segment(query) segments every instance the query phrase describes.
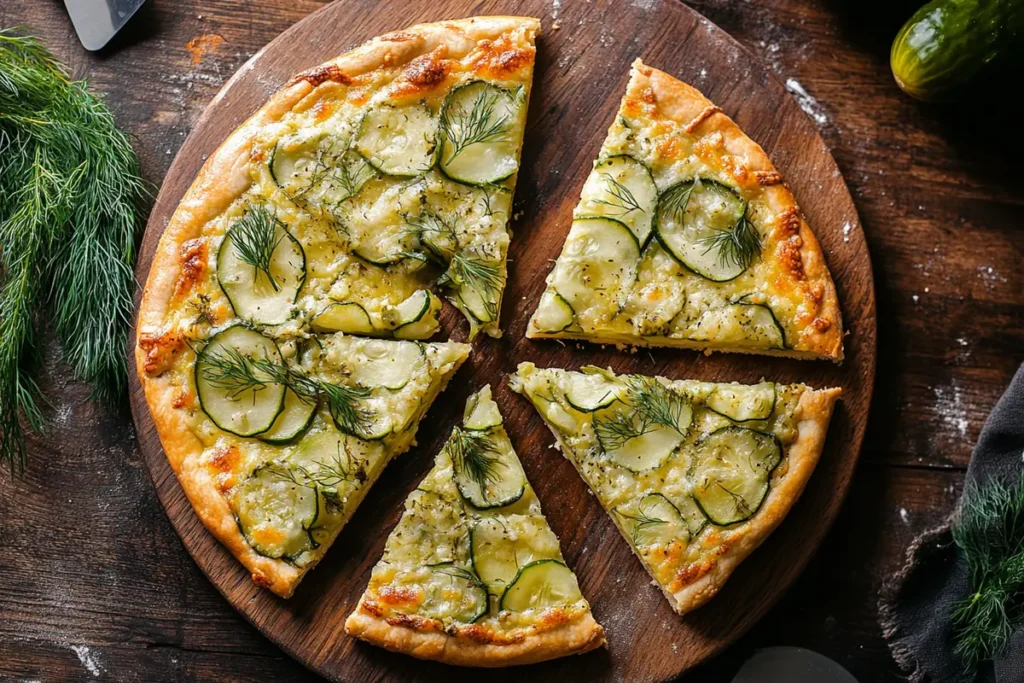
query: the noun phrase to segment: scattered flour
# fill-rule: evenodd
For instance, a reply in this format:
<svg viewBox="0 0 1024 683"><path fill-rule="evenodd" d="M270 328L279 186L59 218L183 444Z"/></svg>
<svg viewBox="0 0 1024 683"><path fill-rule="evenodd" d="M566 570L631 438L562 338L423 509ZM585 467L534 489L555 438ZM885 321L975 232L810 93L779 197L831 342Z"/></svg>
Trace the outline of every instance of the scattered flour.
<svg viewBox="0 0 1024 683"><path fill-rule="evenodd" d="M905 508L901 507L899 510L899 514L901 519L904 524L909 524L909 516L908 512Z"/></svg>
<svg viewBox="0 0 1024 683"><path fill-rule="evenodd" d="M829 119L818 100L811 96L803 86L795 78L788 78L785 83L786 88L796 96L798 103L803 111L815 121L818 125L824 125L828 123Z"/></svg>
<svg viewBox="0 0 1024 683"><path fill-rule="evenodd" d="M644 11L650 11L654 9L657 3L657 0L630 0L630 5L635 8L640 9Z"/></svg>
<svg viewBox="0 0 1024 683"><path fill-rule="evenodd" d="M954 431L961 440L967 440L969 423L966 413L966 408L963 398L963 393L957 381L953 380L948 387L934 387L933 391L936 399L935 408L936 415L947 429Z"/></svg>
<svg viewBox="0 0 1024 683"><path fill-rule="evenodd" d="M994 289L997 285L1007 283L1007 278L1003 276L991 266L978 266L978 276L985 284L986 288L990 290Z"/></svg>
<svg viewBox="0 0 1024 683"><path fill-rule="evenodd" d="M69 647L74 651L81 663L89 672L94 677L99 677L104 670L100 665L94 654L93 654L87 646L73 645Z"/></svg>
<svg viewBox="0 0 1024 683"><path fill-rule="evenodd" d="M919 302L920 296L915 294L916 295L912 295L912 299L915 304Z"/></svg>
<svg viewBox="0 0 1024 683"><path fill-rule="evenodd" d="M849 222L845 222L842 228L843 242L849 242L850 240L849 236L853 228Z"/></svg>

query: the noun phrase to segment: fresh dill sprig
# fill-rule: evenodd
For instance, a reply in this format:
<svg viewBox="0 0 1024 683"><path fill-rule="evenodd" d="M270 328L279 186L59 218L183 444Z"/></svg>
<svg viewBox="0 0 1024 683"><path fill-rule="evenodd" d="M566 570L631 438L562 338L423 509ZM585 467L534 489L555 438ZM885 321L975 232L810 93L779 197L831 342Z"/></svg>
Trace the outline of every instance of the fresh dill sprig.
<svg viewBox="0 0 1024 683"><path fill-rule="evenodd" d="M409 227L408 232L416 236L429 253L425 255L427 260L446 267L451 260L458 245L455 221L428 209L424 209L420 214L414 217L409 216L404 219Z"/></svg>
<svg viewBox="0 0 1024 683"><path fill-rule="evenodd" d="M643 213L642 207L628 187L623 184L616 179L609 173L602 172L600 175L605 182L610 199L604 199L596 200L595 203L607 206L617 211L618 215L623 216L634 211L639 211Z"/></svg>
<svg viewBox="0 0 1024 683"><path fill-rule="evenodd" d="M441 286L454 285L457 290L468 289L474 291L479 297L490 319L496 319L498 315L498 304L505 280L498 264L490 261L474 250L459 250L454 252L445 273L438 281Z"/></svg>
<svg viewBox="0 0 1024 683"><path fill-rule="evenodd" d="M278 460L267 465L268 471L279 479L310 488L319 487L329 497L336 494L338 486L343 482L357 480L359 475L359 463L354 460L347 448L339 439L336 452L329 461L318 461L316 467L312 468L300 463Z"/></svg>
<svg viewBox="0 0 1024 683"><path fill-rule="evenodd" d="M1012 634L1024 621L1024 475L1014 487L994 478L981 486L971 484L967 487L952 526L952 538L962 552L970 574L973 593L958 602L952 617L955 651L969 671L974 671L981 662L997 658L1005 652Z"/></svg>
<svg viewBox="0 0 1024 683"><path fill-rule="evenodd" d="M259 392L274 384L283 385L301 397L311 400L323 398L336 424L341 431L359 437L365 436L372 424L374 413L363 401L371 395L368 389L337 384L309 376L287 365L264 358L256 358L245 356L236 349L226 348L214 353L201 353L203 379L226 392L230 398L236 399L247 392Z"/></svg>
<svg viewBox="0 0 1024 683"><path fill-rule="evenodd" d="M440 119L440 128L451 145L451 151L444 163L451 164L461 153L474 144L496 141L503 139L508 132L510 117L507 112L499 117L494 116L502 94L489 88L478 93L468 111L461 105L445 109Z"/></svg>
<svg viewBox="0 0 1024 683"><path fill-rule="evenodd" d="M508 467L501 459L502 453L495 442L485 433L465 430L455 427L446 447L457 471L480 487L481 495L486 499L486 487L501 480L499 469Z"/></svg>
<svg viewBox="0 0 1024 683"><path fill-rule="evenodd" d="M607 450L617 450L630 440L647 434L659 425L672 429L681 434L684 434L683 413L687 406L686 400L681 396L653 378L636 375L624 377L626 385L625 403L634 409L632 413L621 411L614 411L611 415L594 417L593 428L603 448Z"/></svg>
<svg viewBox="0 0 1024 683"><path fill-rule="evenodd" d="M747 219L745 207L744 212L736 223L731 229L717 231L713 234L702 239L701 243L706 245L705 254L712 251L717 251L719 264L725 266L734 265L742 271L749 267L761 252L763 246L760 235L752 223Z"/></svg>
<svg viewBox="0 0 1024 683"><path fill-rule="evenodd" d="M668 520L662 519L652 515L645 511L642 504L635 514L630 514L617 509L615 511L619 516L633 522L633 527L631 533L631 539L634 546L642 545L641 540L644 531L667 524Z"/></svg>
<svg viewBox="0 0 1024 683"><path fill-rule="evenodd" d="M39 352L35 329L38 311L49 303L54 330L75 378L91 383L95 397L111 404L123 398L128 374L123 349L132 310L134 239L139 220L138 208L145 191L129 137L117 128L108 107L80 81L72 81L55 57L35 39L0 29L0 295L0 462L6 461L12 472L24 469L26 428L37 433L44 428L43 398L30 370Z"/></svg>
<svg viewBox="0 0 1024 683"><path fill-rule="evenodd" d="M690 197L696 185L696 181L676 185L666 191L659 201L659 213L666 212L675 221L680 224L684 221L686 208L688 204Z"/></svg>
<svg viewBox="0 0 1024 683"><path fill-rule="evenodd" d="M265 206L255 205L249 208L243 217L228 230L227 234L242 261L254 269L254 278L261 273L266 277L274 291L278 291L279 287L271 271L274 252L284 236L277 237L279 221Z"/></svg>

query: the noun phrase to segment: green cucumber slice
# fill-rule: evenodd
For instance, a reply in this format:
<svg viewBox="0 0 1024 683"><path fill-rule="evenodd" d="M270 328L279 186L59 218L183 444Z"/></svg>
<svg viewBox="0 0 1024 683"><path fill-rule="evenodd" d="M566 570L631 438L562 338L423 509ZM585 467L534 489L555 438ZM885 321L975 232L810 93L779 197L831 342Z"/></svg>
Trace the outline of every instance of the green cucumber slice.
<svg viewBox="0 0 1024 683"><path fill-rule="evenodd" d="M361 156L349 148L348 142L335 135L327 134L309 136L301 133L283 137L274 147L268 164L273 180L288 197L302 207L332 210L348 198L358 193L364 184L376 175L375 169Z"/></svg>
<svg viewBox="0 0 1024 683"><path fill-rule="evenodd" d="M398 315L395 321L394 337L401 339L427 339L437 332L439 328L438 314L441 307L441 301L428 290L418 290L405 300L396 306L395 311Z"/></svg>
<svg viewBox="0 0 1024 683"><path fill-rule="evenodd" d="M353 444L350 436L328 429L308 434L299 441L286 460L279 461L280 466L288 468L290 477L309 486L316 486L325 499L335 505L340 505L344 496L364 478L363 468L366 464L352 455Z"/></svg>
<svg viewBox="0 0 1024 683"><path fill-rule="evenodd" d="M617 464L633 472L643 472L663 465L682 443L693 420L692 406L686 399L654 378L633 375L624 377L626 388L621 401L594 414L593 425L594 433L603 451Z"/></svg>
<svg viewBox="0 0 1024 683"><path fill-rule="evenodd" d="M360 304L353 302L331 303L311 320L311 325L316 332L341 332L354 335L373 335L378 333L367 312Z"/></svg>
<svg viewBox="0 0 1024 683"><path fill-rule="evenodd" d="M486 587L470 570L458 566L450 562L430 566L431 574L424 587L425 595L419 606L419 613L427 617L445 622L474 623L487 614L489 610L489 597Z"/></svg>
<svg viewBox="0 0 1024 683"><path fill-rule="evenodd" d="M624 504L614 508L635 547L667 546L674 542L687 543L690 537L689 528L676 506L662 494L654 493L645 496L638 501Z"/></svg>
<svg viewBox="0 0 1024 683"><path fill-rule="evenodd" d="M698 320L696 327L700 332L690 337L701 342L713 339L720 344L745 347L786 349L785 335L781 325L771 309L766 305L740 302L727 305L721 308L707 311Z"/></svg>
<svg viewBox="0 0 1024 683"><path fill-rule="evenodd" d="M249 360L263 360L278 364L282 362L278 349L273 340L241 325L235 325L214 335L198 354L194 370L198 397L203 410L217 426L223 430L243 437L254 436L271 428L284 406L285 386L271 381L257 386L241 384L218 371L219 361L238 358ZM258 371L253 372L259 378Z"/></svg>
<svg viewBox="0 0 1024 683"><path fill-rule="evenodd" d="M560 553L558 540L542 516L514 516L503 519L494 517L483 518L472 527L470 534L471 556L476 573L494 595L501 595L506 587L518 574L520 568L539 559L557 559Z"/></svg>
<svg viewBox="0 0 1024 683"><path fill-rule="evenodd" d="M571 305L556 290L548 289L542 295L538 306L532 318L533 323L541 332L552 333L562 332L571 326L575 320L575 313Z"/></svg>
<svg viewBox="0 0 1024 683"><path fill-rule="evenodd" d="M478 185L498 182L508 178L518 170L521 139L521 110L524 103L519 94L481 81L475 81L455 88L448 96L440 112L440 126L443 136L440 157L440 168L449 178L467 184Z"/></svg>
<svg viewBox="0 0 1024 683"><path fill-rule="evenodd" d="M576 578L572 571L562 562L552 559L545 559L532 562L524 566L508 586L502 596L499 609L520 612L533 609L538 610L561 606L570 605L577 602L583 598Z"/></svg>
<svg viewBox="0 0 1024 683"><path fill-rule="evenodd" d="M521 465L504 433L455 428L445 448L453 463L455 483L462 497L475 508L485 510L505 507L519 500L525 492L527 481Z"/></svg>
<svg viewBox="0 0 1024 683"><path fill-rule="evenodd" d="M272 242L267 246L272 250L269 259L269 275L243 260L242 244L248 249L261 246L241 223L259 220L254 214L248 214L229 229L219 248L217 258L217 276L219 284L239 317L259 325L276 325L285 323L292 317L297 297L306 279L306 262L304 250L300 244L282 224L267 211L263 220L272 220L274 224Z"/></svg>
<svg viewBox="0 0 1024 683"><path fill-rule="evenodd" d="M717 386L708 398L706 402L707 407L715 412L738 422L744 422L754 420L765 420L772 416L776 401L776 388L773 382L765 382L755 385L725 384Z"/></svg>
<svg viewBox="0 0 1024 683"><path fill-rule="evenodd" d="M566 400L572 407L581 412L592 412L609 406L617 400L622 387L618 382L597 373L566 373L563 388Z"/></svg>
<svg viewBox="0 0 1024 683"><path fill-rule="evenodd" d="M630 228L641 245L645 244L650 234L658 199L658 190L648 168L628 155L618 155L597 161L582 190L581 200L574 213L574 217L609 217L620 221Z"/></svg>
<svg viewBox="0 0 1024 683"><path fill-rule="evenodd" d="M643 432L621 443L599 436L598 439L603 449L615 463L633 472L642 472L660 467L682 443L683 437L674 429L661 425L653 425ZM634 421L634 431L638 422Z"/></svg>
<svg viewBox="0 0 1024 683"><path fill-rule="evenodd" d="M319 546L310 532L320 515L319 495L316 487L298 483L288 476L287 469L275 463L269 463L258 468L232 491L231 497L237 522L247 542L259 554L276 559L296 559L303 553Z"/></svg>
<svg viewBox="0 0 1024 683"><path fill-rule="evenodd" d="M709 523L707 518L692 496L684 496L674 499L673 503L685 522L691 539L699 536Z"/></svg>
<svg viewBox="0 0 1024 683"><path fill-rule="evenodd" d="M669 188L659 198L656 220L657 237L666 250L679 264L700 276L716 282L733 280L745 271L761 251L760 235L746 217L747 203L730 188L710 180L698 179L680 183Z"/></svg>
<svg viewBox="0 0 1024 683"><path fill-rule="evenodd" d="M697 504L712 523L719 526L727 526L747 520L757 512L769 492L771 474L782 460L781 444L774 435L731 425L713 432L699 441L693 476L695 484L693 495Z"/></svg>
<svg viewBox="0 0 1024 683"><path fill-rule="evenodd" d="M580 314L592 309L602 314L617 309L619 295L633 281L640 256L640 246L633 232L624 223L608 218L580 218L574 220L555 268L548 280L548 285L561 295L579 318Z"/></svg>
<svg viewBox="0 0 1024 683"><path fill-rule="evenodd" d="M468 399L463 421L463 426L468 430L475 430L480 431L502 426L502 418L497 405L492 399L490 385L486 386Z"/></svg>
<svg viewBox="0 0 1024 683"><path fill-rule="evenodd" d="M406 386L413 376L423 375L427 366L427 360L421 345L410 341L388 341L366 340L359 345L360 361L352 364L350 377L357 385L368 388L381 387L392 390L398 390Z"/></svg>
<svg viewBox="0 0 1024 683"><path fill-rule="evenodd" d="M276 444L289 442L305 431L311 424L315 415L317 405L317 401L300 396L290 389L286 391L283 409L271 427L266 431L258 435L259 440Z"/></svg>
<svg viewBox="0 0 1024 683"><path fill-rule="evenodd" d="M354 143L355 149L377 170L388 175L412 177L420 175L433 167L436 156L438 128L438 120L428 108L420 104L396 106L389 104L380 104L367 111L362 118Z"/></svg>

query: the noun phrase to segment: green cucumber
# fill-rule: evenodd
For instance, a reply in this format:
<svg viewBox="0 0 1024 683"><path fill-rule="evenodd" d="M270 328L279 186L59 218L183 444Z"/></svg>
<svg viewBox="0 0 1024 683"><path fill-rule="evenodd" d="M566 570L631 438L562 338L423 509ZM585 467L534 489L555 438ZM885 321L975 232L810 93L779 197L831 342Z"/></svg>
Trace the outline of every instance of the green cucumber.
<svg viewBox="0 0 1024 683"><path fill-rule="evenodd" d="M467 624L475 622L487 615L489 608L489 595L486 587L472 571L450 562L430 566L431 574L425 586L425 594L419 606L419 613L427 617L445 622L451 622Z"/></svg>
<svg viewBox="0 0 1024 683"><path fill-rule="evenodd" d="M523 99L519 94L482 81L475 81L455 88L447 97L440 113L440 127L443 134L440 156L440 169L452 180L473 185L481 185L499 182L512 176L518 169L521 140Z"/></svg>
<svg viewBox="0 0 1024 683"><path fill-rule="evenodd" d="M378 334L378 330L373 324L367 311L360 304L353 302L331 303L311 320L311 325L316 332L341 332L354 335L373 335Z"/></svg>
<svg viewBox="0 0 1024 683"><path fill-rule="evenodd" d="M926 101L946 100L962 86L970 82L991 63L1012 54L1020 54L1024 32L1024 5L1017 0L934 0L921 7L903 26L893 43L890 55L891 68L898 85L911 96Z"/></svg>
<svg viewBox="0 0 1024 683"><path fill-rule="evenodd" d="M662 494L653 493L645 496L638 501L624 504L614 509L620 520L623 527L636 547L668 546L675 542L686 544L690 537L689 527L680 512L672 502Z"/></svg>
<svg viewBox="0 0 1024 683"><path fill-rule="evenodd" d="M299 396L290 389L286 391L283 409L271 427L266 431L259 434L258 438L262 441L275 444L286 443L293 440L310 426L316 413L317 401L307 397Z"/></svg>
<svg viewBox="0 0 1024 683"><path fill-rule="evenodd" d="M532 318L532 322L539 331L547 333L557 333L565 330L572 326L575 321L575 312L566 299L553 289L547 289L542 295L537 308Z"/></svg>
<svg viewBox="0 0 1024 683"><path fill-rule="evenodd" d="M502 418L497 405L492 399L490 385L486 386L468 399L464 414L463 425L467 430L483 431L502 426Z"/></svg>
<svg viewBox="0 0 1024 683"><path fill-rule="evenodd" d="M278 141L271 153L268 165L274 182L293 201L301 207L331 211L348 198L358 193L364 184L376 175L375 169L361 156L349 148L348 142L335 135L325 134L311 136L299 133L284 137Z"/></svg>
<svg viewBox="0 0 1024 683"><path fill-rule="evenodd" d="M358 351L362 357L359 362L351 365L350 379L357 385L368 388L381 387L391 390L399 390L406 386L413 377L421 376L426 372L427 360L422 345L409 341L364 340L359 344Z"/></svg>
<svg viewBox="0 0 1024 683"><path fill-rule="evenodd" d="M522 567L503 593L500 602L500 610L519 612L571 605L583 599L576 577L570 569L560 561L552 559L542 559L530 563Z"/></svg>
<svg viewBox="0 0 1024 683"><path fill-rule="evenodd" d="M287 458L277 461L278 466L288 470L287 476L311 486L316 486L325 499L335 505L341 505L343 498L364 479L364 463L352 455L354 437L327 428L308 434L298 442Z"/></svg>
<svg viewBox="0 0 1024 683"><path fill-rule="evenodd" d="M286 390L285 385L269 381L263 385L241 389L227 378L219 378L215 361L236 356L250 360L263 360L278 364L282 362L280 352L273 340L241 325L235 325L214 335L197 355L194 372L198 397L203 410L218 427L225 431L244 437L253 436L271 429L284 407Z"/></svg>
<svg viewBox="0 0 1024 683"><path fill-rule="evenodd" d="M394 322L394 337L401 339L427 339L435 334L439 328L438 314L441 307L441 301L428 290L418 290L394 308L398 316Z"/></svg>
<svg viewBox="0 0 1024 683"><path fill-rule="evenodd" d="M597 437L603 451L618 465L636 473L647 471L660 467L675 451L683 441L683 437L677 430L661 425L654 425L623 442L611 441ZM634 427L638 423L633 421Z"/></svg>
<svg viewBox="0 0 1024 683"><path fill-rule="evenodd" d="M700 276L715 282L730 281L742 274L761 251L760 236L746 217L747 203L732 189L714 181L699 178L677 184L667 189L659 198L655 227L657 238L668 254L683 267Z"/></svg>
<svg viewBox="0 0 1024 683"><path fill-rule="evenodd" d="M765 304L741 303L726 304L723 308L708 310L700 317L697 329L701 332L689 338L699 341L713 340L720 345L728 345L744 347L786 349L785 332L771 308Z"/></svg>
<svg viewBox="0 0 1024 683"><path fill-rule="evenodd" d="M482 518L470 530L470 548L474 569L479 577L494 595L501 595L506 587L518 574L520 568L539 559L557 559L559 555L559 543L544 518L539 516L521 516L517 515L503 519L495 517Z"/></svg>
<svg viewBox="0 0 1024 683"><path fill-rule="evenodd" d="M489 510L505 507L516 502L524 495L527 484L525 473L506 435L500 430L481 431L455 428L445 448L453 463L455 484L463 498L477 510Z"/></svg>
<svg viewBox="0 0 1024 683"><path fill-rule="evenodd" d="M772 416L776 401L776 388L774 383L766 382L756 385L726 384L719 384L708 398L706 404L708 408L736 422L743 422L755 420L765 420Z"/></svg>
<svg viewBox="0 0 1024 683"><path fill-rule="evenodd" d="M381 104L373 107L364 114L354 141L354 147L374 168L387 175L411 177L421 175L432 168L436 158L438 127L438 118L422 104L411 104L400 106Z"/></svg>
<svg viewBox="0 0 1024 683"><path fill-rule="evenodd" d="M685 398L655 379L634 375L624 376L625 392L618 397L622 400L595 413L592 424L595 436L602 450L616 464L633 472L642 472L661 467L683 442L693 419L693 408Z"/></svg>
<svg viewBox="0 0 1024 683"><path fill-rule="evenodd" d="M771 474L782 460L782 448L775 435L735 426L731 426L714 431L698 442L692 478L695 483L693 496L697 504L712 523L718 526L727 526L745 521L757 512L769 492Z"/></svg>
<svg viewBox="0 0 1024 683"><path fill-rule="evenodd" d="M557 263L548 280L549 287L555 289L577 315L592 308L602 312L618 308L620 291L634 280L640 256L640 245L632 230L622 222L609 218L579 218L574 220Z"/></svg>
<svg viewBox="0 0 1024 683"><path fill-rule="evenodd" d="M589 413L609 406L619 399L619 393L622 388L618 382L598 373L566 373L564 383L562 387L567 402L576 410Z"/></svg>
<svg viewBox="0 0 1024 683"><path fill-rule="evenodd" d="M574 213L574 217L609 217L620 221L630 228L641 245L645 244L650 234L655 211L658 201L658 190L648 168L630 156L618 155L597 161L583 188L580 203Z"/></svg>
<svg viewBox="0 0 1024 683"><path fill-rule="evenodd" d="M277 219L269 268L270 277L244 261L236 243L235 228L229 229L219 248L217 258L217 277L220 287L231 303L233 309L238 317L259 325L276 325L286 323L293 315L298 294L306 280L306 262L304 250L299 242Z"/></svg>
<svg viewBox="0 0 1024 683"><path fill-rule="evenodd" d="M230 496L238 525L247 542L258 553L269 558L294 560L300 557L302 553L319 547L311 532L320 514L320 497L316 487L298 483L288 476L286 469L273 462L257 468L253 473L232 490Z"/></svg>

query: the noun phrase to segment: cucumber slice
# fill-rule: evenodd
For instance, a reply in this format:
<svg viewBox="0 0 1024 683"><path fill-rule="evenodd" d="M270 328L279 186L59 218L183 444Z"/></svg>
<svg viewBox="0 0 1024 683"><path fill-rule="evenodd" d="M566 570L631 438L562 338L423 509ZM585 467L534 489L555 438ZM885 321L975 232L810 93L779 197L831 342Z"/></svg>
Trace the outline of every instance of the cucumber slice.
<svg viewBox="0 0 1024 683"><path fill-rule="evenodd" d="M351 302L332 303L313 318L310 323L316 332L340 332L356 335L373 335L378 333L367 312L360 304Z"/></svg>
<svg viewBox="0 0 1024 683"><path fill-rule="evenodd" d="M252 386L238 383L218 371L218 362L238 357L249 360L264 360L276 363L282 363L280 354L274 341L246 327L235 325L215 335L198 354L194 369L197 392L202 409L220 429L246 438L264 432L271 428L284 407L285 385L273 382ZM253 371L258 378L260 373Z"/></svg>
<svg viewBox="0 0 1024 683"><path fill-rule="evenodd" d="M352 437L329 429L325 429L307 435L297 444L287 459L281 462L282 466L288 468L290 477L311 486L316 486L325 499L335 505L341 505L343 497L363 480L365 463L350 454L354 446L351 441Z"/></svg>
<svg viewBox="0 0 1024 683"><path fill-rule="evenodd" d="M581 201L573 214L577 217L609 217L620 221L630 228L641 245L645 244L651 233L651 228L658 199L658 190L648 168L628 155L618 155L597 161L582 190Z"/></svg>
<svg viewBox="0 0 1024 683"><path fill-rule="evenodd" d="M489 597L486 587L471 571L448 562L430 566L431 574L424 588L425 595L417 610L424 616L444 622L473 623L485 616L489 610Z"/></svg>
<svg viewBox="0 0 1024 683"><path fill-rule="evenodd" d="M771 474L782 460L782 450L778 439L773 435L741 427L729 426L712 432L698 443L698 453L693 476L695 483L693 495L697 504L712 523L719 526L727 526L747 520L757 512L769 492Z"/></svg>
<svg viewBox="0 0 1024 683"><path fill-rule="evenodd" d="M453 463L455 483L462 497L475 508L485 510L505 507L519 500L525 492L527 481L521 465L504 433L483 432L456 428L445 447Z"/></svg>
<svg viewBox="0 0 1024 683"><path fill-rule="evenodd" d="M468 399L464 415L463 424L466 429L480 431L502 426L502 418L496 403L492 400L490 385L486 386Z"/></svg>
<svg viewBox="0 0 1024 683"><path fill-rule="evenodd" d="M320 514L319 494L316 487L298 483L288 476L287 468L277 463L269 463L258 468L233 490L231 497L237 522L246 540L257 553L275 559L297 559L302 553L320 546L310 533Z"/></svg>
<svg viewBox="0 0 1024 683"><path fill-rule="evenodd" d="M687 400L655 379L641 376L626 376L624 402L615 404L596 413L593 420L594 433L604 452L617 464L633 472L640 472L661 467L684 440L685 435L693 420L692 406Z"/></svg>
<svg viewBox="0 0 1024 683"><path fill-rule="evenodd" d="M335 135L326 134L313 136L296 134L282 138L275 146L270 156L269 167L273 180L288 197L302 207L331 210L348 198L358 193L364 184L376 175L375 169L361 156L349 148L348 142Z"/></svg>
<svg viewBox="0 0 1024 683"><path fill-rule="evenodd" d="M543 517L515 516L504 519L492 517L482 519L473 526L470 533L470 548L474 568L478 576L488 587L492 594L501 595L505 588L516 576L520 568L539 559L557 559L560 551L558 541Z"/></svg>
<svg viewBox="0 0 1024 683"><path fill-rule="evenodd" d="M700 332L690 337L699 341L706 341L712 339L721 344L761 348L786 348L785 335L782 327L771 309L764 304L740 303L733 303L722 308L708 311L699 318L695 328Z"/></svg>
<svg viewBox="0 0 1024 683"><path fill-rule="evenodd" d="M571 406L581 412L592 412L609 406L617 400L622 387L618 382L596 373L566 373L563 388L566 399Z"/></svg>
<svg viewBox="0 0 1024 683"><path fill-rule="evenodd" d="M521 138L521 110L523 102L517 93L480 81L474 81L454 89L448 96L441 110L440 125L443 136L440 158L440 168L451 179L468 184L478 185L499 182L511 176L518 169Z"/></svg>
<svg viewBox="0 0 1024 683"><path fill-rule="evenodd" d="M411 341L387 341L367 340L359 345L358 350L361 357L360 362L352 364L350 377L357 385L368 388L381 387L392 390L399 390L406 386L412 377L425 374L427 361L421 345Z"/></svg>
<svg viewBox="0 0 1024 683"><path fill-rule="evenodd" d="M734 279L744 272L761 250L760 236L746 218L747 203L731 189L714 181L699 179L680 183L667 189L659 199L656 220L657 237L665 249L680 265L705 278L717 282L724 282Z"/></svg>
<svg viewBox="0 0 1024 683"><path fill-rule="evenodd" d="M395 307L396 315L394 337L402 339L426 339L432 336L439 328L438 313L441 307L441 301L428 290L419 290Z"/></svg>
<svg viewBox="0 0 1024 683"><path fill-rule="evenodd" d="M673 503L685 522L691 539L698 537L709 523L707 518L692 496L682 496L684 497L674 499Z"/></svg>
<svg viewBox="0 0 1024 683"><path fill-rule="evenodd" d="M707 407L715 412L738 422L768 419L773 413L776 401L776 388L774 383L766 382L756 385L741 385L737 384L719 385L708 398L706 403Z"/></svg>
<svg viewBox="0 0 1024 683"><path fill-rule="evenodd" d="M590 309L603 313L617 309L619 293L634 279L640 256L640 246L634 234L625 224L611 218L581 218L574 220L557 264L549 279L549 286L557 291L578 315Z"/></svg>
<svg viewBox="0 0 1024 683"><path fill-rule="evenodd" d="M544 559L535 561L524 566L508 586L500 600L500 609L519 612L535 609L539 610L576 603L583 598L574 574L564 563L553 559Z"/></svg>
<svg viewBox="0 0 1024 683"><path fill-rule="evenodd" d="M532 318L534 324L540 331L548 333L555 333L563 331L572 326L575 320L575 313L571 305L556 290L548 289L542 295L537 309Z"/></svg>
<svg viewBox="0 0 1024 683"><path fill-rule="evenodd" d="M377 170L388 175L410 177L420 175L433 167L436 156L438 128L438 120L427 107L420 104L399 105L381 104L372 108L364 114L354 141L354 148Z"/></svg>
<svg viewBox="0 0 1024 683"><path fill-rule="evenodd" d="M623 442L602 438L599 433L598 440L606 454L617 464L633 472L642 472L660 467L667 460L683 441L683 436L674 429L661 425L647 427L647 430ZM638 429L639 421L633 421L633 430Z"/></svg>
<svg viewBox="0 0 1024 683"><path fill-rule="evenodd" d="M306 279L306 263L304 250L300 244L283 225L267 213L267 217L275 223L269 269L270 276L245 261L240 246L248 241L242 232L241 221L229 229L218 250L217 263L217 276L220 287L229 300L237 316L259 325L276 325L285 323L292 317L297 297ZM242 221L256 220L247 215Z"/></svg>
<svg viewBox="0 0 1024 683"><path fill-rule="evenodd" d="M289 389L286 391L283 409L269 430L258 435L259 439L264 442L277 444L291 441L308 428L312 422L316 411L317 401L300 396Z"/></svg>
<svg viewBox="0 0 1024 683"><path fill-rule="evenodd" d="M674 504L661 494L653 493L645 496L637 502L626 503L615 508L625 530L629 535L635 547L667 546L675 542L686 544L690 537L689 527Z"/></svg>

